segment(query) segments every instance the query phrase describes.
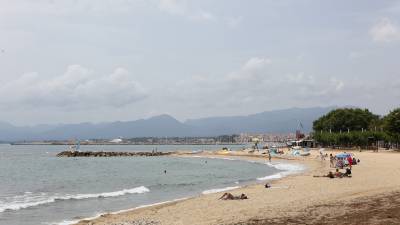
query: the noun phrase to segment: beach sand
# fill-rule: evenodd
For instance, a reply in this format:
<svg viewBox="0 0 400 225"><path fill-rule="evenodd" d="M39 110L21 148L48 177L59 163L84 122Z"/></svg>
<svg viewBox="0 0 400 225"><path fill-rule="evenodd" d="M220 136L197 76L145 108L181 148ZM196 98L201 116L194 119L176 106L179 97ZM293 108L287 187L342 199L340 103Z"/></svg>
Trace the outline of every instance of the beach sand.
<svg viewBox="0 0 400 225"><path fill-rule="evenodd" d="M313 175L322 175L335 169L329 167L329 159L323 161L317 158L318 152L314 150L310 156L287 161L306 165L308 169L303 173L286 177L282 179L268 182L275 188L266 189L262 184L251 185L230 191L234 196L244 193L250 198L245 200L236 200L226 201L217 199L224 193L210 194L155 206L138 209L116 214L106 214L96 219L80 221L79 225L149 224L176 225L224 225L233 224L238 225L251 224L255 225L270 224L400 224L400 153L390 152L353 152L361 160L360 164L353 167L353 178L339 178L331 179L323 177L313 177ZM245 158L252 157L247 154L241 153Z"/></svg>

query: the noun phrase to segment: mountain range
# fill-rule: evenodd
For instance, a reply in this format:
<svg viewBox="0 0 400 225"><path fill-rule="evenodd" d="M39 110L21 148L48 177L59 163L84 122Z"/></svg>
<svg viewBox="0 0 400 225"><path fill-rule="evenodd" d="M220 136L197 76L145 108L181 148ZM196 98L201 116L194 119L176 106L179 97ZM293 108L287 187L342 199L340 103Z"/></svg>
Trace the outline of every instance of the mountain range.
<svg viewBox="0 0 400 225"><path fill-rule="evenodd" d="M285 133L294 132L301 122L304 132L309 132L312 128L312 122L336 107L315 107L311 108L294 108L279 110L267 111L260 113L244 116L212 117L196 119L191 119L181 122L169 115L161 115L149 118L132 121L121 121L95 124L91 123L66 124L50 125L22 126L14 126L8 123L0 122L0 141L13 141L54 140L85 139L126 137L124 138L137 137L179 137L202 136L212 136L228 134L251 133L266 133L270 132L279 133Z"/></svg>

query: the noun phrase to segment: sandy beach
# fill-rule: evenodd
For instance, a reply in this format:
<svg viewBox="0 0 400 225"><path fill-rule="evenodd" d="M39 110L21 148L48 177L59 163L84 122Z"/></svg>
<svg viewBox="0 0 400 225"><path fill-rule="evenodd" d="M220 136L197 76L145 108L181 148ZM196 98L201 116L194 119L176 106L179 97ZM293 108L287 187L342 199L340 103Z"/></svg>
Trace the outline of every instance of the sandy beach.
<svg viewBox="0 0 400 225"><path fill-rule="evenodd" d="M179 201L113 214L105 214L93 220L81 220L78 225L156 224L169 225L182 225L253 224L337 224L338 220L342 224L400 224L400 168L399 164L400 158L400 153L385 151L376 152L366 151L354 153L362 162L352 168L353 178L339 178L331 179L324 177L312 177L316 175L322 175L335 170L329 167L329 159L323 161L317 157L318 152L313 149L311 157L300 157L290 160L278 159L274 158L273 161L280 160L297 163L305 165L308 169L301 174L291 175L280 180L268 181L274 187L267 189L261 184L255 184L230 191L234 195L245 193L249 199L243 200L231 200L225 201L217 199L224 193L207 194ZM240 153L242 159L255 158L265 161L266 156L255 156L245 153ZM209 153L202 156L211 156ZM326 153L331 153L328 149Z"/></svg>

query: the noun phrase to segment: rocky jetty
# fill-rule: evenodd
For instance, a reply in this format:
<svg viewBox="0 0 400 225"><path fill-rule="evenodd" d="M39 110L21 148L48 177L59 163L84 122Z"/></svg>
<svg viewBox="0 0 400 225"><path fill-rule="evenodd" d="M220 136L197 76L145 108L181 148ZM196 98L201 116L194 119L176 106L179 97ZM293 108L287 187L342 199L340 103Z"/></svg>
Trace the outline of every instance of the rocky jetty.
<svg viewBox="0 0 400 225"><path fill-rule="evenodd" d="M57 157L123 157L144 156L163 156L172 154L174 152L108 152L100 151L102 152L87 151L83 152L79 151L64 151L57 154Z"/></svg>

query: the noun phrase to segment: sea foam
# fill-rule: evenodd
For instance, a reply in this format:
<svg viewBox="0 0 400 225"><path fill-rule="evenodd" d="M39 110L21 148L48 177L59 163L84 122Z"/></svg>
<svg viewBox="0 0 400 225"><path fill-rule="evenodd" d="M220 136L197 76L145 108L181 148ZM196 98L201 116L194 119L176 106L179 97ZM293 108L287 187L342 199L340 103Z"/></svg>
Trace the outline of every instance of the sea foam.
<svg viewBox="0 0 400 225"><path fill-rule="evenodd" d="M128 194L140 194L145 193L150 191L149 189L143 186L134 188L121 190L120 191L100 193L88 194L63 195L54 194L50 196L44 193L38 194L34 194L30 192L27 192L23 195L17 196L7 199L9 201L3 202L5 201L0 201L0 213L9 210L18 210L32 207L41 205L48 204L58 201L69 200L77 200L95 198L101 198L116 197Z"/></svg>
<svg viewBox="0 0 400 225"><path fill-rule="evenodd" d="M269 180L273 180L280 179L289 175L298 173L305 170L305 167L302 165L296 164L282 163L280 162L276 163L272 163L266 162L268 163L264 163L269 166L282 171L274 174L263 177L257 178L257 180L262 181Z"/></svg>
<svg viewBox="0 0 400 225"><path fill-rule="evenodd" d="M305 168L303 165L292 163L277 162L273 163L267 162L248 160L243 160L251 163L264 164L270 167L272 167L278 170L281 170L281 172L266 176L257 178L258 181L273 180L280 179L289 175L299 173L305 170ZM202 158L218 159L225 160L230 160L234 161L236 160L240 161L242 159L236 158L221 157L205 156L193 156L191 157ZM224 188L222 189L216 189L208 190L205 192L217 190L222 190L217 192L225 191ZM226 190L230 190L232 189L228 189ZM210 193L214 193L216 192L212 192Z"/></svg>

